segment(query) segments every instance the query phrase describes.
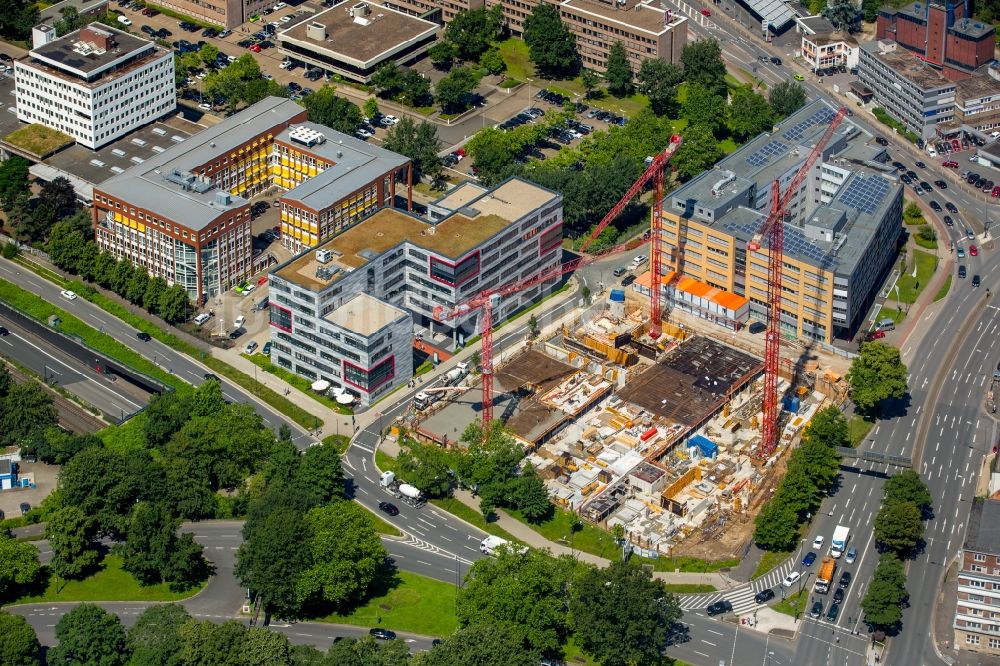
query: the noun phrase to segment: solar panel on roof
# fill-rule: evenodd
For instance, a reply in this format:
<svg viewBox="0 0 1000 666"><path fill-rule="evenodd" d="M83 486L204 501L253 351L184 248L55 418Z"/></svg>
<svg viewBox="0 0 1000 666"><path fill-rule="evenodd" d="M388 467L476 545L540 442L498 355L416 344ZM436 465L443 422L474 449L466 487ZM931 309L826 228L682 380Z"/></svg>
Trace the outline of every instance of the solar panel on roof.
<svg viewBox="0 0 1000 666"><path fill-rule="evenodd" d="M745 159L750 166L757 167L761 167L767 164L773 157L781 155L787 152L788 146L782 142L771 140Z"/></svg>
<svg viewBox="0 0 1000 666"><path fill-rule="evenodd" d="M829 108L823 107L816 111L807 118L785 131L782 135L785 139L792 141L800 139L804 132L814 126L831 122L835 114Z"/></svg>
<svg viewBox="0 0 1000 666"><path fill-rule="evenodd" d="M878 209L890 189L890 185L888 181L876 175L868 176L858 175L849 182L847 188L838 199L842 203L872 216Z"/></svg>

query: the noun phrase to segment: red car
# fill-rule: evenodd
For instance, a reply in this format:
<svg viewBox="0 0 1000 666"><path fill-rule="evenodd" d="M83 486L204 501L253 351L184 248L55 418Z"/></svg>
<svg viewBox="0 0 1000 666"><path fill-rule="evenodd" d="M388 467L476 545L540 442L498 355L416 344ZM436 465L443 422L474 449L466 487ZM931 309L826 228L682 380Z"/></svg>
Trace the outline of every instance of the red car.
<svg viewBox="0 0 1000 666"><path fill-rule="evenodd" d="M255 53L260 53L262 49L261 48L258 44L254 44L249 47L249 50Z"/></svg>
<svg viewBox="0 0 1000 666"><path fill-rule="evenodd" d="M969 254L972 256L978 256L978 250L977 246L973 245L969 245Z"/></svg>
<svg viewBox="0 0 1000 666"><path fill-rule="evenodd" d="M873 340L885 338L886 334L881 328L876 328L875 330L868 333L866 337L869 340Z"/></svg>
<svg viewBox="0 0 1000 666"><path fill-rule="evenodd" d="M958 162L954 161L947 161L943 162L943 167L954 168L958 168Z"/></svg>
<svg viewBox="0 0 1000 666"><path fill-rule="evenodd" d="M700 12L703 16L709 17L712 15L711 14L710 10L706 9L701 9Z"/></svg>
<svg viewBox="0 0 1000 666"><path fill-rule="evenodd" d="M991 193L992 197L997 198L995 197L1000 197L1000 186L994 186L992 189Z"/></svg>

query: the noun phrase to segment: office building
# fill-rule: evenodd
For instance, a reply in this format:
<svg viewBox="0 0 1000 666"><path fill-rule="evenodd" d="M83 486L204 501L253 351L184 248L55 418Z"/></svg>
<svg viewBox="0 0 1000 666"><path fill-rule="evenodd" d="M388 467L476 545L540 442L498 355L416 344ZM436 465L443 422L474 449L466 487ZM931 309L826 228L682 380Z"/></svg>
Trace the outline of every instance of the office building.
<svg viewBox="0 0 1000 666"><path fill-rule="evenodd" d="M864 43L860 49L858 77L860 82L872 92L876 105L885 109L887 113L904 124L906 128L924 139L932 137L938 124L948 123L954 119L956 83L944 76L938 68L932 67L911 52L898 47L895 43L884 41Z"/></svg>
<svg viewBox="0 0 1000 666"><path fill-rule="evenodd" d="M687 42L687 19L669 9L665 9L650 0L624 0L607 2L603 0L564 0L559 3L560 18L575 37L584 67L600 72L605 71L608 51L615 42L621 42L626 48L633 71L637 72L643 59L656 58L679 64L681 51ZM488 0L487 5L501 4L504 20L511 33L518 36L523 34L524 22L538 4L538 0Z"/></svg>
<svg viewBox="0 0 1000 666"><path fill-rule="evenodd" d="M38 45L14 63L16 116L22 122L37 123L62 131L90 149L99 148L176 109L176 95L173 53L150 41L102 24L94 23L59 38L54 38L55 29L43 25Z"/></svg>
<svg viewBox="0 0 1000 666"><path fill-rule="evenodd" d="M405 158L324 127L307 123L305 109L286 99L270 97L246 109L95 186L93 197L96 240L101 248L149 269L152 275L184 285L193 299L206 299L243 281L252 271L249 200L276 186L289 190L280 198L283 243L294 250L313 244L357 221L364 213L393 204L397 173L411 166Z"/></svg>
<svg viewBox="0 0 1000 666"><path fill-rule="evenodd" d="M933 66L940 68L944 76L951 80L956 80L966 77L972 72L993 60L995 45L995 27L991 24L972 19L970 0L963 2L945 1L943 2L915 2L898 9L886 6L880 9L876 22L876 40L891 40Z"/></svg>
<svg viewBox="0 0 1000 666"><path fill-rule="evenodd" d="M515 177L491 189L467 182L458 186L429 206L429 221L394 209L381 209L361 222L272 270L269 277L272 362L293 372L352 392L365 404L412 377L411 360L396 353L389 369L387 347L412 343L413 325L450 336L459 345L480 331L478 308L453 319L435 320L435 307L452 308L481 292L557 267L561 262L562 222L562 198L559 194ZM497 322L548 292L556 280L501 298L493 311ZM386 310L373 309L370 321L359 324L342 310L375 301L386 305ZM404 332L396 311L405 310L409 319ZM383 331L392 331L392 337L383 337ZM372 300L356 302L363 295Z"/></svg>
<svg viewBox="0 0 1000 666"><path fill-rule="evenodd" d="M148 4L153 7L162 7L205 22L230 29L235 28L249 21L252 16L259 15L266 8L276 4L275 0L158 0Z"/></svg>
<svg viewBox="0 0 1000 666"><path fill-rule="evenodd" d="M957 81L955 85L954 125L956 129L966 127L984 134L990 134L1000 126L1000 80L994 78L992 73L988 75L978 73L968 78Z"/></svg>
<svg viewBox="0 0 1000 666"><path fill-rule="evenodd" d="M1000 657L1000 500L976 498L973 502L964 542L958 556L957 599L953 624L955 648Z"/></svg>
<svg viewBox="0 0 1000 666"><path fill-rule="evenodd" d="M459 12L481 8L485 6L485 0L385 0L382 4L386 7L392 8L411 15L419 17L442 24L450 23Z"/></svg>
<svg viewBox="0 0 1000 666"><path fill-rule="evenodd" d="M814 72L820 70L842 66L849 69L857 68L859 60L859 46L856 40L849 34L837 31L801 35L801 55L806 65Z"/></svg>
<svg viewBox="0 0 1000 666"><path fill-rule="evenodd" d="M887 152L846 119L835 132L789 205L784 237L781 329L788 335L826 343L853 337L877 293L877 289L896 256L903 199L902 187L885 175L893 173ZM770 133L762 134L716 165L670 194L664 202L662 242L664 276L673 271L721 291L748 298L751 319L767 320L768 251L766 245L756 252L747 248L768 215L775 180L784 191L830 123L836 110L822 101L814 101L783 121ZM722 302L715 303L738 313L739 301Z"/></svg>
<svg viewBox="0 0 1000 666"><path fill-rule="evenodd" d="M371 2L358 2L351 4L345 3L319 13L310 20L279 32L277 38L282 53L292 61L360 83L369 83L376 70L388 61L407 66L422 57L435 40L438 29L438 24Z"/></svg>

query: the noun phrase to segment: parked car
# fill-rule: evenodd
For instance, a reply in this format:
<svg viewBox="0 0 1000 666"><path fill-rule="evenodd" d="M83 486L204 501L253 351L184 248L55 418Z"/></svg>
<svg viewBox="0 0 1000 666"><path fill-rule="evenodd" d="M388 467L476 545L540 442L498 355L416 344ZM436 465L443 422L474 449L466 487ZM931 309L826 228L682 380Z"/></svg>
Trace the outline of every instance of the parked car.
<svg viewBox="0 0 1000 666"><path fill-rule="evenodd" d="M272 345L272 341L267 341L263 346L261 352L264 355L269 355L271 350Z"/></svg>
<svg viewBox="0 0 1000 666"><path fill-rule="evenodd" d="M31 511L31 505L27 502L22 502L19 506L22 516L25 515Z"/></svg>
<svg viewBox="0 0 1000 666"><path fill-rule="evenodd" d="M733 611L733 604L729 601L724 599L709 605L706 609L706 613L710 616L731 612Z"/></svg>
<svg viewBox="0 0 1000 666"><path fill-rule="evenodd" d="M247 344L244 351L248 355L252 355L257 349L259 345L256 341L252 341Z"/></svg>

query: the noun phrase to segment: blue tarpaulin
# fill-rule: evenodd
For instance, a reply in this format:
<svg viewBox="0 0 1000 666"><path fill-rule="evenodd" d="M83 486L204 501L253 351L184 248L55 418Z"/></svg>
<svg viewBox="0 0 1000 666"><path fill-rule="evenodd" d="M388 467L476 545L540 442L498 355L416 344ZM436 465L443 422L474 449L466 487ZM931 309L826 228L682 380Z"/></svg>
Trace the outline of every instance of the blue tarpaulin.
<svg viewBox="0 0 1000 666"><path fill-rule="evenodd" d="M718 446L714 443L703 436L699 435L694 435L688 442L688 447L697 447L705 458L714 458L718 452Z"/></svg>

